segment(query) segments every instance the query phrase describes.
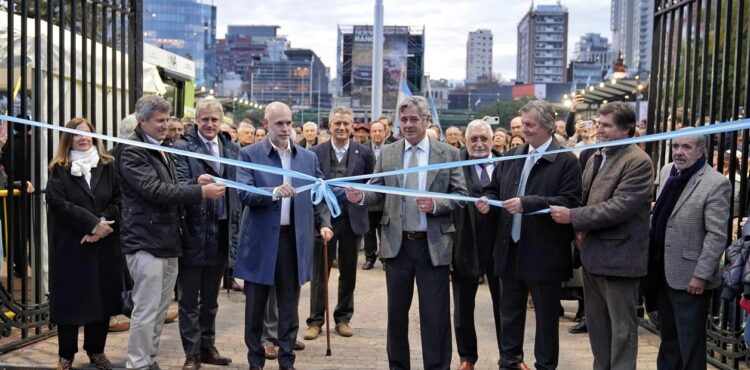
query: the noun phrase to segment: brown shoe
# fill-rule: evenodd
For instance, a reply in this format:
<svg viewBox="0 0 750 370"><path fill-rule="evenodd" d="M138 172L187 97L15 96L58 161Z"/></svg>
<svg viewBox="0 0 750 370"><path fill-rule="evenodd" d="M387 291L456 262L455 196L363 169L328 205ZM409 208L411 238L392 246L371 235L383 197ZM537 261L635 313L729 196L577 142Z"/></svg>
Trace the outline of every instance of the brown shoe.
<svg viewBox="0 0 750 370"><path fill-rule="evenodd" d="M457 370L474 370L474 364L468 361L462 361L459 366Z"/></svg>
<svg viewBox="0 0 750 370"><path fill-rule="evenodd" d="M273 360L277 358L278 357L278 353L273 344L264 347L264 355L265 359L269 360Z"/></svg>
<svg viewBox="0 0 750 370"><path fill-rule="evenodd" d="M353 332L351 328L348 323L338 323L340 324L336 324L335 329L337 333L343 337L349 337L353 336Z"/></svg>
<svg viewBox="0 0 750 370"><path fill-rule="evenodd" d="M301 351L305 349L306 347L304 343L300 341L295 341L294 345L293 347L294 351Z"/></svg>
<svg viewBox="0 0 750 370"><path fill-rule="evenodd" d="M56 370L71 370L73 361L71 360L73 359L68 359L60 357L57 365Z"/></svg>
<svg viewBox="0 0 750 370"><path fill-rule="evenodd" d="M519 362L518 365L518 369L521 370L532 370L523 362Z"/></svg>
<svg viewBox="0 0 750 370"><path fill-rule="evenodd" d="M198 354L188 354L182 368L182 370L197 370L201 368L201 363L200 358Z"/></svg>
<svg viewBox="0 0 750 370"><path fill-rule="evenodd" d="M316 326L309 326L305 331L303 334L303 339L306 340L311 340L315 339L319 336L321 332L321 328Z"/></svg>
<svg viewBox="0 0 750 370"><path fill-rule="evenodd" d="M165 316L165 324L171 323L175 321L177 319L178 315L178 310L176 309L172 310L171 308L170 310L168 310Z"/></svg>
<svg viewBox="0 0 750 370"><path fill-rule="evenodd" d="M112 370L112 364L108 359L103 353L93 354L87 352L90 362L90 367L94 367L100 370Z"/></svg>
<svg viewBox="0 0 750 370"><path fill-rule="evenodd" d="M109 326L108 331L111 332L121 332L128 331L130 327L130 326L129 322L117 322L117 323L110 325Z"/></svg>
<svg viewBox="0 0 750 370"><path fill-rule="evenodd" d="M202 350L200 354L200 361L203 363L215 365L227 365L232 363L232 359L227 357L221 356L215 346L210 348L206 350Z"/></svg>

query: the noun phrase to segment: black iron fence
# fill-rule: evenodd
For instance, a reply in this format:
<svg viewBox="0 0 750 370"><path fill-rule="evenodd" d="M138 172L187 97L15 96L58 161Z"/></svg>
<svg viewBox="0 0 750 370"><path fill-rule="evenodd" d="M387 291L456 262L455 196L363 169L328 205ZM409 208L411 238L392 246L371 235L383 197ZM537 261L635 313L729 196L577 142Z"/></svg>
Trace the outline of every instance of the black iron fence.
<svg viewBox="0 0 750 370"><path fill-rule="evenodd" d="M81 116L88 118L102 134L116 135L118 121L133 110L135 102L142 92L142 0L8 0L0 5L0 49L5 51L0 57L0 113L21 117L63 126L70 118ZM46 213L43 194L47 176L47 164L54 154L58 133L2 122L0 137L7 135L7 142L2 149L2 165L7 178L7 189L14 189L13 193L1 192L2 208L0 215L5 262L0 270L0 354L55 332L49 321L49 310L47 302L47 252Z"/></svg>
<svg viewBox="0 0 750 370"><path fill-rule="evenodd" d="M750 102L750 38L747 33L750 22L750 2L743 0L655 0L653 41L648 114L648 134L674 130L684 126L697 126L745 118ZM709 141L708 160L715 168L730 179L733 187L733 200L730 204L732 217L727 222L727 229L732 239L739 237L738 218L748 213L748 130L712 136ZM708 332L709 363L723 369L737 369L749 354L742 337L745 321L737 302L724 302L716 298L707 324ZM671 151L666 141L647 145L657 170L671 159Z"/></svg>

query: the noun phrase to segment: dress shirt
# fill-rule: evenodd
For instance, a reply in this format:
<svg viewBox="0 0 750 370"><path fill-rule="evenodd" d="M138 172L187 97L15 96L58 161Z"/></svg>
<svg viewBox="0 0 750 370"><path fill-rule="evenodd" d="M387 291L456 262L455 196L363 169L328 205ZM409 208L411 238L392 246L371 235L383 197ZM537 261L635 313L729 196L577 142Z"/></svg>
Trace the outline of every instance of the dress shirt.
<svg viewBox="0 0 750 370"><path fill-rule="evenodd" d="M345 155L348 150L349 146L349 141L345 144L343 148L338 148L335 144L333 140L331 140L331 144L334 150L338 162L342 162L341 161Z"/></svg>
<svg viewBox="0 0 750 370"><path fill-rule="evenodd" d="M489 162L491 163L485 163L484 165L488 174L488 175L491 179L494 171L495 166L494 163ZM482 165L476 165L474 166L478 177L479 178L481 179L483 170ZM487 158L492 158L492 154L491 154L486 157ZM470 158L473 159L485 159L483 158Z"/></svg>
<svg viewBox="0 0 750 370"><path fill-rule="evenodd" d="M158 141L155 139L151 137L144 132L144 136L150 144L160 145L163 143L163 139L162 141ZM165 152L161 151L159 151L160 154L165 161L167 161L167 157Z"/></svg>
<svg viewBox="0 0 750 370"><path fill-rule="evenodd" d="M275 151L279 154L282 164L282 168L287 170L291 170L291 162L292 156L291 141L287 143L286 149L282 151L269 139L269 141ZM281 212L280 225L286 226L291 224L290 215L291 198L285 197L281 199ZM285 175L283 178L283 183L291 185L291 178ZM274 191L275 194L275 188Z"/></svg>
<svg viewBox="0 0 750 370"><path fill-rule="evenodd" d="M418 166L424 166L428 165L429 161L430 142L426 134L422 141L415 145L419 148L416 152ZM407 168L412 155L410 150L412 146L408 141L405 141L403 159L403 168ZM426 189L427 171L420 171L418 174L419 191L425 191ZM420 220L418 229L409 231L427 231L426 214L420 211ZM435 213L437 205L433 201L433 213ZM408 205L404 202L403 207L410 206L415 207L415 204ZM406 178L407 174L404 174L403 183L406 184Z"/></svg>
<svg viewBox="0 0 750 370"><path fill-rule="evenodd" d="M204 145L204 147L206 147L208 142L212 142L213 144L212 149L213 153L211 153L212 155L217 157L221 157L219 150L219 143L218 136L215 136L213 140L209 140L207 139L202 135L198 131L198 135L200 139Z"/></svg>
<svg viewBox="0 0 750 370"><path fill-rule="evenodd" d="M535 164L538 160L546 151L549 147L553 139L552 135L547 141L546 141L538 148L533 147L533 145L529 144L529 152L533 151L531 150L536 150L537 152L532 158Z"/></svg>
<svg viewBox="0 0 750 370"><path fill-rule="evenodd" d="M374 156L376 159L378 158L381 150L384 144L385 143L382 143L379 145L372 144L372 148Z"/></svg>

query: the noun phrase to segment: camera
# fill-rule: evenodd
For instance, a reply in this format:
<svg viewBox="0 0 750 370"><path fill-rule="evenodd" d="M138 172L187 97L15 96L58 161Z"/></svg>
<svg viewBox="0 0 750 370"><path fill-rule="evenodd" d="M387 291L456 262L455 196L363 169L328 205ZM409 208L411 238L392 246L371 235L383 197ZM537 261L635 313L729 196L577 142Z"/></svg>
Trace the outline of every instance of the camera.
<svg viewBox="0 0 750 370"><path fill-rule="evenodd" d="M499 117L495 116L497 117L485 117L482 119L491 125L498 125L500 124L500 120Z"/></svg>

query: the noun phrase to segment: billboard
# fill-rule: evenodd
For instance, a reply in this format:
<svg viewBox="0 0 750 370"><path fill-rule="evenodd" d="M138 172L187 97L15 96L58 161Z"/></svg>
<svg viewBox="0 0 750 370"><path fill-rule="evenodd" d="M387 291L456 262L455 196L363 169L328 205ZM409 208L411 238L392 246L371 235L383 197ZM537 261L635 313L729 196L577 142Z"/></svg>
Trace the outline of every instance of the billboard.
<svg viewBox="0 0 750 370"><path fill-rule="evenodd" d="M352 108L369 107L371 103L372 81L373 28L369 26L354 26L354 41L352 51L352 76L351 104ZM402 33L391 33L385 32L383 52L383 108L396 107L401 72L406 70L408 39L408 30Z"/></svg>

